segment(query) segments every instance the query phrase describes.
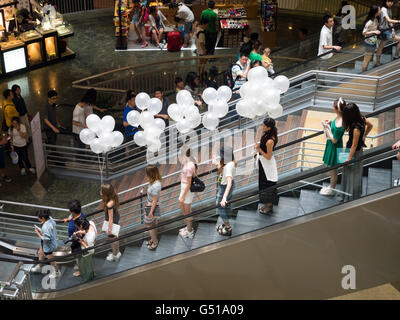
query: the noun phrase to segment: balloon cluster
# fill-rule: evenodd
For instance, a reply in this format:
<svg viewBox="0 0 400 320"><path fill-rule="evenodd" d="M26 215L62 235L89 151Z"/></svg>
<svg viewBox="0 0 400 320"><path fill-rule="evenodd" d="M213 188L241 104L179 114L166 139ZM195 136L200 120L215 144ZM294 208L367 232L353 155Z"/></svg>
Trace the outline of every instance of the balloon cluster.
<svg viewBox="0 0 400 320"><path fill-rule="evenodd" d="M208 105L208 111L203 116L202 122L204 127L209 130L214 130L218 127L219 123L219 119L225 117L229 110L228 102L232 96L232 90L227 86L222 86L217 89L210 87L205 89L202 95L203 99Z"/></svg>
<svg viewBox="0 0 400 320"><path fill-rule="evenodd" d="M156 152L160 149L162 144L160 138L165 128L165 123L163 119L154 117L154 115L159 114L162 109L162 103L160 99L156 98L151 98L147 93L141 92L136 96L135 100L136 106L142 111L140 112L134 110L130 111L127 116L127 122L134 127L140 127L144 130L136 132L134 136L134 142L139 146L147 146L150 152Z"/></svg>
<svg viewBox="0 0 400 320"><path fill-rule="evenodd" d="M184 135L189 133L193 129L197 127L201 124L202 120L198 107L196 106L193 98L190 92L186 90L182 90L177 93L176 100L177 103L171 104L168 108L168 114L176 123L176 127L179 132Z"/></svg>
<svg viewBox="0 0 400 320"><path fill-rule="evenodd" d="M239 115L248 118L253 119L257 116L263 116L267 114L272 118L275 119L283 115L283 109L280 103L280 95L284 93L289 89L290 83L288 78L281 75L276 77L274 80L268 77L268 72L264 67L259 66L250 70L248 74L248 81L241 86L240 93L242 100L236 104L236 110Z"/></svg>
<svg viewBox="0 0 400 320"><path fill-rule="evenodd" d="M88 128L82 130L79 135L81 141L86 144L90 145L90 149L96 154L105 153L109 151L113 148L117 147L123 143L124 137L122 133L118 131L113 131L115 127L115 121L113 117L108 115L104 116L101 120L96 114L90 114L86 119L86 123Z"/></svg>

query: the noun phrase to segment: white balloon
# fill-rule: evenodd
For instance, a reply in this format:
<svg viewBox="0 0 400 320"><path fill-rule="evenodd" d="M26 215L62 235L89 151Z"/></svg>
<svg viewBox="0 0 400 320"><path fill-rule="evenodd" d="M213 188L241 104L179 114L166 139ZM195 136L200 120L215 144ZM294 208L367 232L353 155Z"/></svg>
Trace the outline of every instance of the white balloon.
<svg viewBox="0 0 400 320"><path fill-rule="evenodd" d="M218 127L219 121L218 117L214 114L209 112L206 112L203 116L202 122L204 127L209 130L214 130Z"/></svg>
<svg viewBox="0 0 400 320"><path fill-rule="evenodd" d="M257 116L262 116L266 114L268 110L268 104L265 103L265 102L258 100L252 102L254 112L256 115Z"/></svg>
<svg viewBox="0 0 400 320"><path fill-rule="evenodd" d="M239 115L243 117L247 117L249 106L249 100L243 99L244 100L240 100L236 105L236 111Z"/></svg>
<svg viewBox="0 0 400 320"><path fill-rule="evenodd" d="M213 103L212 111L218 118L222 118L226 116L229 110L229 108L228 103L222 100L218 100L214 105Z"/></svg>
<svg viewBox="0 0 400 320"><path fill-rule="evenodd" d="M283 113L283 107L279 104L274 104L269 106L269 109L268 113L270 117L275 119L281 117Z"/></svg>
<svg viewBox="0 0 400 320"><path fill-rule="evenodd" d="M159 151L161 149L161 145L162 145L160 140L158 139L156 140L155 140L148 146L148 150L154 153L155 152Z"/></svg>
<svg viewBox="0 0 400 320"><path fill-rule="evenodd" d="M149 107L150 101L150 97L147 93L141 92L135 97L135 101L136 105L140 110L144 110Z"/></svg>
<svg viewBox="0 0 400 320"><path fill-rule="evenodd" d="M98 154L102 153L104 149L101 143L99 138L94 138L90 144L90 148L94 153Z"/></svg>
<svg viewBox="0 0 400 320"><path fill-rule="evenodd" d="M232 97L232 89L227 86L220 86L217 91L219 101L220 100L222 100L226 102L229 102Z"/></svg>
<svg viewBox="0 0 400 320"><path fill-rule="evenodd" d="M149 144L149 141L159 138L163 131L160 127L157 127L153 122L153 124L145 129L144 132L147 141Z"/></svg>
<svg viewBox="0 0 400 320"><path fill-rule="evenodd" d="M151 114L155 115L160 113L162 109L162 103L160 99L156 98L152 98L151 100L150 98L150 104L149 102L148 110Z"/></svg>
<svg viewBox="0 0 400 320"><path fill-rule="evenodd" d="M193 106L185 107L184 110L184 116L187 118L192 118L196 117L199 113L199 109L196 106L192 105Z"/></svg>
<svg viewBox="0 0 400 320"><path fill-rule="evenodd" d="M164 131L166 127L166 125L163 119L159 118L156 118L154 121L154 125L160 129L162 130L160 131Z"/></svg>
<svg viewBox="0 0 400 320"><path fill-rule="evenodd" d="M112 131L113 138L113 142L112 147L114 147L114 148L119 146L123 143L124 139L124 137L122 133L118 131L114 131L113 133Z"/></svg>
<svg viewBox="0 0 400 320"><path fill-rule="evenodd" d="M168 108L168 114L174 121L178 121L183 118L183 114L182 110L178 104L171 104Z"/></svg>
<svg viewBox="0 0 400 320"><path fill-rule="evenodd" d="M86 144L89 145L96 137L96 133L91 130L87 128L86 128L82 130L79 135L81 141Z"/></svg>
<svg viewBox="0 0 400 320"><path fill-rule="evenodd" d="M86 123L87 127L93 131L94 131L101 126L101 119L95 114L90 114L86 119Z"/></svg>
<svg viewBox="0 0 400 320"><path fill-rule="evenodd" d="M138 111L134 110L133 110L129 112L127 116L127 121L130 125L134 127L138 127L140 123L140 113Z"/></svg>
<svg viewBox="0 0 400 320"><path fill-rule="evenodd" d="M286 76L280 75L276 77L273 82L276 89L280 90L281 93L285 93L289 88L290 87L290 83L289 79Z"/></svg>
<svg viewBox="0 0 400 320"><path fill-rule="evenodd" d="M107 153L107 152L111 151L112 147L113 146L109 146L107 145L103 147L103 153Z"/></svg>
<svg viewBox="0 0 400 320"><path fill-rule="evenodd" d="M100 142L103 146L103 147L106 146L112 147L114 139L114 137L112 133L110 132L105 132L101 134L99 138Z"/></svg>
<svg viewBox="0 0 400 320"><path fill-rule="evenodd" d="M144 132L143 131L139 131L135 133L134 138L134 142L139 146L145 146L146 144L146 140L144 134Z"/></svg>
<svg viewBox="0 0 400 320"><path fill-rule="evenodd" d="M103 132L111 132L114 130L115 126L115 119L111 116L109 115L105 115L101 120L101 125Z"/></svg>
<svg viewBox="0 0 400 320"><path fill-rule="evenodd" d="M246 99L246 98L250 98L249 90L251 86L251 83L249 82L245 82L240 88L239 92L241 97L241 98Z"/></svg>
<svg viewBox="0 0 400 320"><path fill-rule="evenodd" d="M97 136L98 137L99 137L103 134L103 130L101 126L101 125L97 127L95 127L94 131Z"/></svg>
<svg viewBox="0 0 400 320"><path fill-rule="evenodd" d="M271 89L264 91L262 94L261 100L262 100L268 104L271 105L280 103L280 91L274 88L271 88Z"/></svg>
<svg viewBox="0 0 400 320"><path fill-rule="evenodd" d="M150 127L154 122L154 117L149 111L145 111L141 113L139 118L140 126L143 128Z"/></svg>
<svg viewBox="0 0 400 320"><path fill-rule="evenodd" d="M178 92L176 98L177 104L182 106L195 104L194 103L194 100L191 94L188 90L182 90Z"/></svg>
<svg viewBox="0 0 400 320"><path fill-rule="evenodd" d="M262 66L257 66L257 67L250 69L250 71L248 73L248 81L253 82L263 82L267 77L268 79L268 71Z"/></svg>
<svg viewBox="0 0 400 320"><path fill-rule="evenodd" d="M261 90L268 90L273 88L274 87L273 80L272 78L268 78L264 80L261 84L261 85L263 89Z"/></svg>
<svg viewBox="0 0 400 320"><path fill-rule="evenodd" d="M188 118L188 119L190 123L190 127L193 129L198 127L202 122L202 118L200 114L199 113L196 117L192 118Z"/></svg>
<svg viewBox="0 0 400 320"><path fill-rule="evenodd" d="M179 132L183 134L189 133L191 129L191 124L189 120L184 118L177 122L176 127Z"/></svg>
<svg viewBox="0 0 400 320"><path fill-rule="evenodd" d="M214 103L218 98L218 94L216 89L211 87L208 87L203 91L202 98L203 99L205 103L210 104Z"/></svg>

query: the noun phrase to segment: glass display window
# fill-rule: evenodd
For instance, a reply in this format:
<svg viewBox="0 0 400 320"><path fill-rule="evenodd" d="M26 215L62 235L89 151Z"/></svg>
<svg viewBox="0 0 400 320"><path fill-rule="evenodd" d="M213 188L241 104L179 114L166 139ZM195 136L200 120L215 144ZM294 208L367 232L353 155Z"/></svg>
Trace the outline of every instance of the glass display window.
<svg viewBox="0 0 400 320"><path fill-rule="evenodd" d="M3 52L4 65L5 73L8 73L20 70L27 68L25 49L25 47L21 47L19 48L13 49Z"/></svg>
<svg viewBox="0 0 400 320"><path fill-rule="evenodd" d="M27 48L28 60L31 66L39 64L44 62L43 52L42 47L42 42L40 41L38 42L33 42L29 44L27 44Z"/></svg>
<svg viewBox="0 0 400 320"><path fill-rule="evenodd" d="M45 38L45 45L46 57L48 61L53 60L57 58L57 45L56 36L50 36Z"/></svg>

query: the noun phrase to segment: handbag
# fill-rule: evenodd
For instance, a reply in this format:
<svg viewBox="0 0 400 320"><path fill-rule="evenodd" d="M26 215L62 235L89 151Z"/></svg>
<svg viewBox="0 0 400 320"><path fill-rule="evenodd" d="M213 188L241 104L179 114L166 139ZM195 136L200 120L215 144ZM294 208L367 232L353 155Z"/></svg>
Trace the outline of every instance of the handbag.
<svg viewBox="0 0 400 320"><path fill-rule="evenodd" d="M120 225L116 224L112 224L111 233L113 235L116 237L118 237L120 230ZM104 221L102 228L102 231L107 232L108 230L109 225L109 221Z"/></svg>
<svg viewBox="0 0 400 320"><path fill-rule="evenodd" d="M205 190L205 186L204 182L200 180L197 176L193 176L191 182L190 191L193 192L203 192Z"/></svg>
<svg viewBox="0 0 400 320"><path fill-rule="evenodd" d="M337 149L337 162L340 164L342 164L346 162L348 158L350 153L350 149L346 148L342 148L344 149Z"/></svg>

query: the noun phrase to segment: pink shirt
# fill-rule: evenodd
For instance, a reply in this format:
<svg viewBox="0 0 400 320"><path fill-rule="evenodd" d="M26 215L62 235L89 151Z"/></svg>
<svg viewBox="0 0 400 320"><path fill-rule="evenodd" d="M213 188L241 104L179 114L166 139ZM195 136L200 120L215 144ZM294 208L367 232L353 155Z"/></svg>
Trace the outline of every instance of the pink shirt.
<svg viewBox="0 0 400 320"><path fill-rule="evenodd" d="M191 161L189 161L183 166L181 174L181 183L187 183L188 177L192 177L194 175L195 171L195 166L193 162Z"/></svg>

